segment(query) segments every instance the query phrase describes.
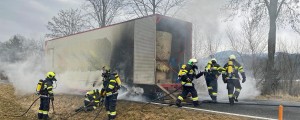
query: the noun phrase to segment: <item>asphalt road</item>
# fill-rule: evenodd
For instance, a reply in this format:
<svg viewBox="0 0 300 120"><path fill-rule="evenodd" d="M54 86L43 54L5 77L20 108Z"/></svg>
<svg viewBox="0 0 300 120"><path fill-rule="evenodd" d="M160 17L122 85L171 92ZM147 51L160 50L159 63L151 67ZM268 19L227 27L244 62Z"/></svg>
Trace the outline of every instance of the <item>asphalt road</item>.
<svg viewBox="0 0 300 120"><path fill-rule="evenodd" d="M207 103L207 101L203 101L203 102L199 108L204 109L216 111L232 113L239 114L254 116L268 118L277 119L278 117L278 104L282 103L284 107L284 111L283 114L284 120L300 120L300 103L295 102L279 102L273 101L257 100L251 101L240 101L234 105L230 106L227 101L218 101L220 102L216 104L214 103ZM186 107L192 107L192 105L188 104L187 103Z"/></svg>

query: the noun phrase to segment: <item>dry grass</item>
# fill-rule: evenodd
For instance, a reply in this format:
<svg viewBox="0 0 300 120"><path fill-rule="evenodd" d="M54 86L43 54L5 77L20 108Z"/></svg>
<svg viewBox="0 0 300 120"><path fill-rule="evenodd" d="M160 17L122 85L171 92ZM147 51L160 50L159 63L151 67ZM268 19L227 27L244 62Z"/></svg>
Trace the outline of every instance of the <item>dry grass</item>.
<svg viewBox="0 0 300 120"><path fill-rule="evenodd" d="M119 101L117 107L117 120L200 120L198 119L205 120L213 120L217 119L228 120L236 120L247 119L240 117L216 114L183 109L181 109L174 107L165 107L161 108L160 106L154 105L149 105L143 108L143 112L141 106L144 104L139 103L124 101ZM0 84L0 120L9 120L14 119L27 120L36 119L36 113L38 109L39 101L35 104L26 116L19 118L4 116L13 114L18 115L22 114L30 105L37 96L16 97L13 95L14 91L13 87L8 84ZM75 113L74 110L83 104L83 96L63 95L56 95L54 103L55 105L55 113L54 115L51 108L50 112L50 117L56 120L65 119L70 115ZM75 120L79 120L83 119L88 120L93 119L98 111L99 110L91 112L82 112L68 119ZM103 108L98 118L100 120L107 119L105 109Z"/></svg>
<svg viewBox="0 0 300 120"><path fill-rule="evenodd" d="M296 102L300 102L300 97L298 96L292 96L284 94L280 94L276 95L263 95L256 97L256 99L263 100L268 100L283 101L289 101Z"/></svg>

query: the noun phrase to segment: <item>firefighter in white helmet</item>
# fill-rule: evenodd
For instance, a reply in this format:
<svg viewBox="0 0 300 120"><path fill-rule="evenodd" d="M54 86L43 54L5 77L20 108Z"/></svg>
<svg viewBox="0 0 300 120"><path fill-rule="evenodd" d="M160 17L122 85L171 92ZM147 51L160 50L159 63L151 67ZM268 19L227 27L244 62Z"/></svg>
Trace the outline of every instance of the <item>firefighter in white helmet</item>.
<svg viewBox="0 0 300 120"><path fill-rule="evenodd" d="M242 65L236 61L236 59L235 55L230 55L229 58L228 62L223 66L224 70L222 74L222 76L224 83L227 83L228 94L230 105L233 105L235 100L235 102L238 102L238 97L242 88L240 82L240 77L238 73L240 73L242 76L242 82L243 84L246 80L246 76Z"/></svg>
<svg viewBox="0 0 300 120"><path fill-rule="evenodd" d="M114 70L106 69L104 66L103 68L104 72L102 74L103 79L104 77L103 84L103 88L102 88L100 93L103 98L105 98L105 107L107 112L108 118L110 120L111 120L115 119L117 114L116 110L118 91L120 89L121 85L121 80L117 72L114 72Z"/></svg>
<svg viewBox="0 0 300 120"><path fill-rule="evenodd" d="M195 77L196 79L203 75L203 73L201 72L197 74L196 75L196 71L198 68L196 64L197 63L197 59L190 59L187 65L182 65L182 67L178 74L178 76L180 79L182 87L182 94L178 96L178 97L176 101L176 105L179 107L181 107L181 102L185 99L189 92L190 94L191 92L192 96L193 104L194 106L198 106L199 105L198 101L198 97L197 92L195 88L193 81Z"/></svg>

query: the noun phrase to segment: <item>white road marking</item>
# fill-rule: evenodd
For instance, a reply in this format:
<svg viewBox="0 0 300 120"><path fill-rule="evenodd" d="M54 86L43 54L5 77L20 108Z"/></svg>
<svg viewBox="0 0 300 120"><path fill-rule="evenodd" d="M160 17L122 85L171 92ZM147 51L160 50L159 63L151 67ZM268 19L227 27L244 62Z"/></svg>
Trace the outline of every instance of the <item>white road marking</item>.
<svg viewBox="0 0 300 120"><path fill-rule="evenodd" d="M201 111L209 112L213 113L224 114L237 116L251 118L257 119L268 120L276 120L278 119L268 118L255 116L247 115L233 113L223 112L210 110L197 108L187 107L183 107L181 108L194 110ZM160 105L169 106L166 104L156 103L152 103L151 104Z"/></svg>

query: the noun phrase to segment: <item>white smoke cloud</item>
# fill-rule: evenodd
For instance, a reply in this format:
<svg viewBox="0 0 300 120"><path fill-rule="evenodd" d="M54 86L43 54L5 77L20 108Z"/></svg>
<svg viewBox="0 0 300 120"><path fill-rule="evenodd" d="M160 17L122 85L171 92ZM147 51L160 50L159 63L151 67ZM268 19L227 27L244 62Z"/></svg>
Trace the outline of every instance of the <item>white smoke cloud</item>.
<svg viewBox="0 0 300 120"><path fill-rule="evenodd" d="M101 89L102 82L102 78L101 75L102 71L65 71L67 72L57 73L56 72L57 83L57 87L54 92L56 93L63 94L70 94L81 95L90 90L97 89ZM96 82L95 87L93 87L93 83Z"/></svg>
<svg viewBox="0 0 300 120"><path fill-rule="evenodd" d="M38 83L39 79L43 79L45 74L44 75L43 68L43 63L39 57L37 56L31 56L26 59L26 60L22 62L10 63L1 63L1 65L2 67L9 79L9 82L12 83L15 89L15 94L21 95L25 95L30 94L35 92L36 84Z"/></svg>
<svg viewBox="0 0 300 120"><path fill-rule="evenodd" d="M256 89L256 80L249 76L247 76L247 81L244 83L241 82L241 84L242 88L239 96L239 100L250 100L254 99L258 96L259 96L261 92L260 91L257 87ZM206 84L206 82L203 76L202 77L196 80L195 81L196 88L198 92L199 98L201 100L211 100L210 96L209 96ZM220 76L218 79L218 95L217 97L218 101L228 101L228 95L227 84L222 81L222 77Z"/></svg>
<svg viewBox="0 0 300 120"><path fill-rule="evenodd" d="M122 85L126 88L128 89L126 90L120 90L119 92L118 99L123 100L138 101L145 101L147 100L145 96L143 96L144 91L143 88L137 87L130 87L126 85Z"/></svg>

